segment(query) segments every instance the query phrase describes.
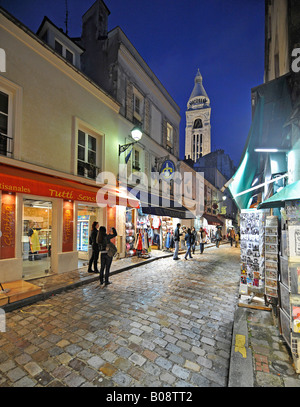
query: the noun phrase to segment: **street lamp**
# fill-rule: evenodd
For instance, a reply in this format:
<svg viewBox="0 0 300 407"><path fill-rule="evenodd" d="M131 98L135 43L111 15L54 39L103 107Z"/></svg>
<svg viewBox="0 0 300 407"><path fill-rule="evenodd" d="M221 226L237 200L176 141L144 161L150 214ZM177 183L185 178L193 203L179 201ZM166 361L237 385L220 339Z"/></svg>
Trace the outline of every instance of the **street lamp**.
<svg viewBox="0 0 300 407"><path fill-rule="evenodd" d="M131 137L135 141L130 143L122 145L119 145L119 155L124 152L131 146L136 143L141 139L143 134L141 128L138 126L134 126L132 130L131 131Z"/></svg>

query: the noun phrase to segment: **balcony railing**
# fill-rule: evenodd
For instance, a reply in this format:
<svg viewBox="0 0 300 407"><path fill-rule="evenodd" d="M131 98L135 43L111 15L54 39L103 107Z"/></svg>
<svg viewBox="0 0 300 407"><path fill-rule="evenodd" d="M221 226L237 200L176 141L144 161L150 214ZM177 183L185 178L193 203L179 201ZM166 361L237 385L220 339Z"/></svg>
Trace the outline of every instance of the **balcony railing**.
<svg viewBox="0 0 300 407"><path fill-rule="evenodd" d="M8 157L12 157L13 153L13 138L6 135L0 132L0 155L6 156Z"/></svg>
<svg viewBox="0 0 300 407"><path fill-rule="evenodd" d="M101 172L101 168L96 166L92 164L81 161L78 161L77 166L77 175L82 176L86 178L92 179L96 179L98 174Z"/></svg>

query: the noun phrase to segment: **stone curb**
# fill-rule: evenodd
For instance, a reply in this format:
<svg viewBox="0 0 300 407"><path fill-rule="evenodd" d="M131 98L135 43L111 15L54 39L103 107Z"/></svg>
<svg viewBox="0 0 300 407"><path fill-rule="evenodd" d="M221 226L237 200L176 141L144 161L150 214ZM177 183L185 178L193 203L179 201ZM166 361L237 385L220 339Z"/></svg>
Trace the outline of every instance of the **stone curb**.
<svg viewBox="0 0 300 407"><path fill-rule="evenodd" d="M231 350L229 369L229 374L228 387L254 387L253 363L252 358L252 351L249 347L248 334L248 327L246 317L246 312L244 308L238 307L235 312L233 330Z"/></svg>

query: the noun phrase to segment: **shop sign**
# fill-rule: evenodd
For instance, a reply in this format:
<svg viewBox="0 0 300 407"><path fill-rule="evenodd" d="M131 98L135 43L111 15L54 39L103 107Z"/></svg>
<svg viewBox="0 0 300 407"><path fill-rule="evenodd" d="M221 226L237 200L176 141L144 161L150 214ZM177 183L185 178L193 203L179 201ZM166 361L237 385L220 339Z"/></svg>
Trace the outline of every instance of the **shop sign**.
<svg viewBox="0 0 300 407"><path fill-rule="evenodd" d="M174 176L176 170L174 162L171 160L165 160L162 165L160 171L160 175L163 179L167 181L171 180Z"/></svg>
<svg viewBox="0 0 300 407"><path fill-rule="evenodd" d="M73 224L74 226L73 219L73 203L65 200L63 204L63 244L62 251L65 252L73 251Z"/></svg>
<svg viewBox="0 0 300 407"><path fill-rule="evenodd" d="M110 189L100 188L94 187L95 191L91 191L78 188L74 188L57 184L54 184L42 181L5 174L0 174L0 190L15 193L19 193L50 197L53 198L59 198L67 200L85 202L93 203L97 204L102 201L97 200L97 193L104 189L105 190L104 203L107 205L119 205L136 207L139 203L137 201L126 197L118 196L116 191L110 191Z"/></svg>
<svg viewBox="0 0 300 407"><path fill-rule="evenodd" d="M1 240L0 257L2 259L15 258L15 198L15 194L4 193L2 194L1 217L1 235L0 242Z"/></svg>

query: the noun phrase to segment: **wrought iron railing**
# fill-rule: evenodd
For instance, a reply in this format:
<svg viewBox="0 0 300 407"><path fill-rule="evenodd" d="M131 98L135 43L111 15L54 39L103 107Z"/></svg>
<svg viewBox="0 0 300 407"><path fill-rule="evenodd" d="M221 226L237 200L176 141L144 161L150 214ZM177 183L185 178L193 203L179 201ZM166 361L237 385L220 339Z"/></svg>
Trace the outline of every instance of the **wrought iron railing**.
<svg viewBox="0 0 300 407"><path fill-rule="evenodd" d="M8 157L12 157L13 153L13 138L6 135L0 132L0 155L6 156Z"/></svg>

